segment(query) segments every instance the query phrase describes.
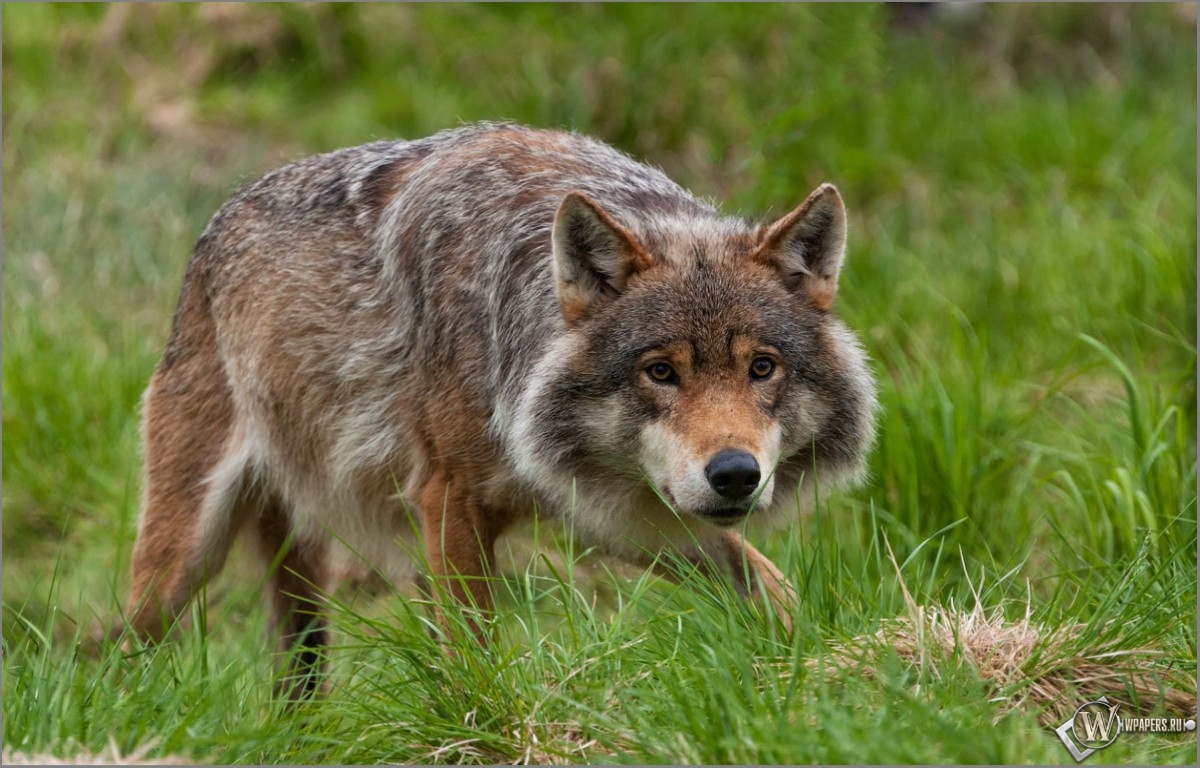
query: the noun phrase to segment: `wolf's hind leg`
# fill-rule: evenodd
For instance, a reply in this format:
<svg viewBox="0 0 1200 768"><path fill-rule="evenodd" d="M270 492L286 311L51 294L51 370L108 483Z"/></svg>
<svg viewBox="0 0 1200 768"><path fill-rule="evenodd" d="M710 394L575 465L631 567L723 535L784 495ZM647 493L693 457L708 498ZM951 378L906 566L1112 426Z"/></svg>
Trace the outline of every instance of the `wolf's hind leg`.
<svg viewBox="0 0 1200 768"><path fill-rule="evenodd" d="M131 629L144 640L159 640L186 608L192 596L221 569L240 522L234 513L244 491L244 459L231 439L233 408L223 373L212 365L216 360L198 360L196 354L171 366L159 366L145 397L145 493L137 540L132 557L132 586L125 614Z"/></svg>
<svg viewBox="0 0 1200 768"><path fill-rule="evenodd" d="M328 630L317 604L325 585L327 565L324 548L295 537L285 507L276 498L265 499L256 522L255 535L260 554L270 566L270 592L272 631L278 638L279 650L284 656L284 672L279 684L279 692L292 701L308 698L319 689L324 670L323 648L328 645Z"/></svg>

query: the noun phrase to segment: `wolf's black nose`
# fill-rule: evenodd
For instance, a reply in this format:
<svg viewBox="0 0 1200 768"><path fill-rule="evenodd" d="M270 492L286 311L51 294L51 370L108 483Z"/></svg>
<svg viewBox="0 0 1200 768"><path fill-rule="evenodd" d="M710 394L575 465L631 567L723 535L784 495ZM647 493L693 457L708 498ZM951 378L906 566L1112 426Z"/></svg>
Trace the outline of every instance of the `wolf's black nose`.
<svg viewBox="0 0 1200 768"><path fill-rule="evenodd" d="M750 495L757 487L761 478L759 467L755 458L750 453L734 450L723 450L714 456L705 469L706 476L713 489L724 498L739 499Z"/></svg>

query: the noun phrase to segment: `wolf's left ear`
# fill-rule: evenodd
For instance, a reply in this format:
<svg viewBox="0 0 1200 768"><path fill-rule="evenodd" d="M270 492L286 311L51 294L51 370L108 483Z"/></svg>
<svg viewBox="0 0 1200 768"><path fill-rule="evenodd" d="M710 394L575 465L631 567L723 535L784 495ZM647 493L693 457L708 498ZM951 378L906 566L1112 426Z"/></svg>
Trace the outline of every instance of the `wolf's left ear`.
<svg viewBox="0 0 1200 768"><path fill-rule="evenodd" d="M653 261L633 235L589 197L581 192L571 192L565 197L557 211L553 225L553 266L556 288L565 319L570 326L582 319L589 311L619 295L630 276L652 265Z"/></svg>
<svg viewBox="0 0 1200 768"><path fill-rule="evenodd" d="M836 296L838 276L844 259L847 227L843 201L835 186L827 183L817 188L800 206L771 225L767 230L752 258L780 270L786 285L793 291L804 291L816 307L824 311L831 309Z"/></svg>

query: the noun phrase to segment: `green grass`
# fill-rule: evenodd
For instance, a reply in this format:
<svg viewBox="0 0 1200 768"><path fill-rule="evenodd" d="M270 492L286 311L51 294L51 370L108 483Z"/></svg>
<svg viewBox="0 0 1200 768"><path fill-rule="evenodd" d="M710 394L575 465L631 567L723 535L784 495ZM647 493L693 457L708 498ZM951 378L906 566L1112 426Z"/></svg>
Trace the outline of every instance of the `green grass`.
<svg viewBox="0 0 1200 768"><path fill-rule="evenodd" d="M1046 725L1046 707L1083 704L1085 697L1011 708L1029 682L997 687L960 655L931 652L931 664L863 639L919 605L985 609L1079 635L1064 648L1044 641L1024 670L1049 679L1057 662L1105 651L1158 650L1152 671L1194 702L1196 693L1196 36L1190 6L996 5L910 29L893 25L888 6L136 6L5 4L3 11L3 660L4 751L68 755L105 750L236 763L536 761L762 763L1074 762ZM791 636L719 585L667 583L566 547L565 557L521 555L501 579L496 644L449 657L429 633L430 610L417 599L336 595L329 694L290 711L275 702L259 575L236 561L210 587L197 620L164 646L129 653L94 640L119 617L139 500L138 400L161 351L189 250L207 218L237 185L302 154L393 136L415 137L474 119L510 119L589 132L636 154L730 210L765 218L789 209L822 180L838 183L851 213L851 248L839 295L840 314L862 334L880 381L883 413L867 486L822 500L816 513L761 546L795 581L803 601ZM1195 763L1196 737L1128 734L1086 762ZM869 674L832 663L839 646L874 649Z"/></svg>

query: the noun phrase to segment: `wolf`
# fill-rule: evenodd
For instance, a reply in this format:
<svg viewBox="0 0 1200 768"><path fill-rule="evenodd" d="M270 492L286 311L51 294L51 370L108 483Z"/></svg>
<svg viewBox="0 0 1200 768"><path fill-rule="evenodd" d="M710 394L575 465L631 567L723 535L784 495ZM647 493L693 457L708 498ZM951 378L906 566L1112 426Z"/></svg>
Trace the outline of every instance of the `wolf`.
<svg viewBox="0 0 1200 768"><path fill-rule="evenodd" d="M861 481L874 432L875 390L866 355L853 333L832 314L848 229L838 189L826 183L774 223L758 224L720 213L654 169L597 140L566 132L486 122L411 141L383 141L311 157L269 173L235 193L203 229L189 263L166 349L143 398L144 490L126 618L136 636L157 640L208 579L220 571L237 533L247 531L270 570L271 613L282 648L312 667L326 638L325 623L313 606L363 564L398 579L408 575L399 542L423 539L429 579L465 607L491 608L487 581L498 536L533 518L561 520L583 543L635 563L653 564L664 550L676 552L716 578L731 578L739 591L772 601L785 621L796 597L780 571L741 536L745 521L767 530L790 521L819 483L821 493Z"/></svg>

